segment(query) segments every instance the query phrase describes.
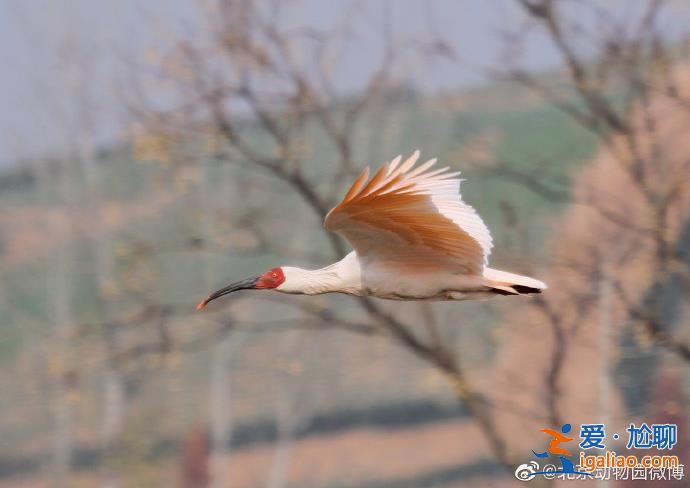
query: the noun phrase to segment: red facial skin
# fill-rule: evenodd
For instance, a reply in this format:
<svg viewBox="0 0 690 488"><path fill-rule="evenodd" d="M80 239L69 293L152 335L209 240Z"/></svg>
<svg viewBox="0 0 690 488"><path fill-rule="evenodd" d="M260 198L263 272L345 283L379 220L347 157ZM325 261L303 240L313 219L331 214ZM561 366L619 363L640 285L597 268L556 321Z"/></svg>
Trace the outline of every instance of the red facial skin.
<svg viewBox="0 0 690 488"><path fill-rule="evenodd" d="M273 289L278 287L285 281L285 277L283 272L281 268L277 267L278 268L273 268L268 271L260 276L255 286L256 289Z"/></svg>

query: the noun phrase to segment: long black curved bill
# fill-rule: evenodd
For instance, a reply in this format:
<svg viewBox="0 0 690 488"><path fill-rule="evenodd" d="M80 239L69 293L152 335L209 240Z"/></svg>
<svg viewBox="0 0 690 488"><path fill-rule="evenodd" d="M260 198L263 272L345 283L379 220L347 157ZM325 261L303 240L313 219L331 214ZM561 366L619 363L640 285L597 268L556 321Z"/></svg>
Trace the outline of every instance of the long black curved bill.
<svg viewBox="0 0 690 488"><path fill-rule="evenodd" d="M196 308L199 310L203 309L209 302L223 296L231 293L237 291L245 289L255 289L258 281L260 277L253 277L232 284L216 291L212 293L206 298L199 303Z"/></svg>

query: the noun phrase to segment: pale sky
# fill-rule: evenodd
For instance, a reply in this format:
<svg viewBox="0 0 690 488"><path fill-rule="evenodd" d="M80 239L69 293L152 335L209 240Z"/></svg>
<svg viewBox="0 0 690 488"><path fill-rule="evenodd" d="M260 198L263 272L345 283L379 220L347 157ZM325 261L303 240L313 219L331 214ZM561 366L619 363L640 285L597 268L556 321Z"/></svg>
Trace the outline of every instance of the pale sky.
<svg viewBox="0 0 690 488"><path fill-rule="evenodd" d="M195 0L4 0L0 5L0 167L18 158L68 151L75 135L86 122L98 141L112 141L126 120L121 94L138 70L143 69L147 52L164 50L171 40L184 36L194 38L201 25ZM504 44L500 39L500 32L514 27L519 18L513 0L429 0L370 0L359 2L358 6L370 19L371 33L364 29L358 33L340 70L341 89L355 91L366 78L365 73L376 65L382 43L376 28L386 9L391 12L393 31L406 38L423 37L432 27L454 47L462 62L439 65L433 70L434 76L414 77L420 89L429 92L441 89L452 89L483 82L481 69L496 65ZM284 21L288 25L304 25L327 28L339 19L352 0L302 0L289 3ZM560 60L548 43L536 36L529 45L524 57L525 65L533 69L544 69L557 66ZM646 0L628 1L612 0L632 11L631 5L644 5ZM89 69L87 75L67 68L76 61Z"/></svg>

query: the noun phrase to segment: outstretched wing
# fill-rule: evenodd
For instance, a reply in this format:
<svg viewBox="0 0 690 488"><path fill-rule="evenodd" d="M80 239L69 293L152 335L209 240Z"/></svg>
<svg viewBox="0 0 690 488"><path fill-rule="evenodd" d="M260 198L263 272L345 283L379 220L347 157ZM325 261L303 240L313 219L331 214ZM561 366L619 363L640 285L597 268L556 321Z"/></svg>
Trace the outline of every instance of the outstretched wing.
<svg viewBox="0 0 690 488"><path fill-rule="evenodd" d="M415 167L420 151L416 151L411 157L402 163L400 156L388 164L384 164L370 180L368 168L358 177L342 201L330 211L325 220L325 228L340 234L348 240L360 256L406 267L413 266L451 266L458 272L480 275L492 248L492 239L487 227L472 207L463 202L460 195L460 181L458 172L450 172L448 167L431 170L437 160L433 159Z"/></svg>

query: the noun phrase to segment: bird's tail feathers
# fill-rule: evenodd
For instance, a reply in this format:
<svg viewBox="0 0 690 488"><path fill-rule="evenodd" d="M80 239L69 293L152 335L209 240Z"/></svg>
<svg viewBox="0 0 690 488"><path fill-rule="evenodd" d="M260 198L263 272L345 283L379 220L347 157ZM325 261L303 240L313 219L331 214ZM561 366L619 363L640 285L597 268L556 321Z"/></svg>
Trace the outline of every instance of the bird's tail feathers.
<svg viewBox="0 0 690 488"><path fill-rule="evenodd" d="M483 276L487 280L487 284L495 293L506 295L516 295L540 293L547 288L546 284L533 278L490 268L485 268Z"/></svg>

